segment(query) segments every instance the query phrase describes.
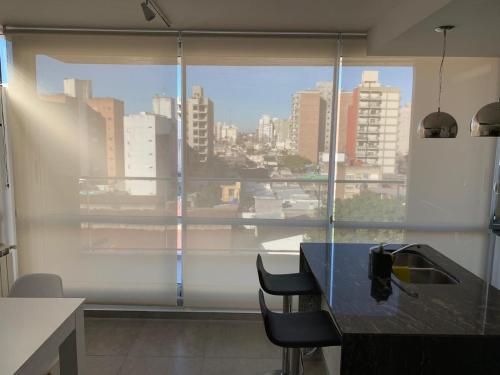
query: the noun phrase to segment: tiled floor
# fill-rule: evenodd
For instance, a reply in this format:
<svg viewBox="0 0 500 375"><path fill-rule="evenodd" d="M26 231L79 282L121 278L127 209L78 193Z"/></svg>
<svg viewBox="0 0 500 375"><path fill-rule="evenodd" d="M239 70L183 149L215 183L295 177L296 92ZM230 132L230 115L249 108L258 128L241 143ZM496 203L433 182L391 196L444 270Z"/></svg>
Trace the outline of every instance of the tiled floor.
<svg viewBox="0 0 500 375"><path fill-rule="evenodd" d="M279 368L281 364L281 350L267 340L262 323L258 321L228 320L205 320L139 319L85 318L88 374L97 375L125 374L130 375L195 375L199 374L220 375L232 374L245 375L261 375L270 370ZM322 361L306 359L304 363L306 375L327 375Z"/></svg>

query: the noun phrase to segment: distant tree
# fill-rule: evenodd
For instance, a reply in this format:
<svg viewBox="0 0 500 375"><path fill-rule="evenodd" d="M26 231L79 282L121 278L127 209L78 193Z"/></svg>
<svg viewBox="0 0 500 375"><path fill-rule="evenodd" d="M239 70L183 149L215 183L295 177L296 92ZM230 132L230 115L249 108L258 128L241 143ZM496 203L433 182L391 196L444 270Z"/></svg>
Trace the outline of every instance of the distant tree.
<svg viewBox="0 0 500 375"><path fill-rule="evenodd" d="M348 199L336 199L335 204L335 217L339 220L367 222L373 222L377 221L388 222L402 222L405 218L405 198L381 198L379 193L368 191L362 191L360 194ZM334 233L334 241L351 243L368 242L376 243L381 242L391 242L395 243L404 241L404 234L402 230L382 229L344 228L335 228ZM317 228L306 229L306 240L311 241L321 240L324 234L318 233ZM318 212L318 217L327 217L326 207L322 207Z"/></svg>
<svg viewBox="0 0 500 375"><path fill-rule="evenodd" d="M335 213L336 217L351 221L389 221L398 222L405 219L405 198L381 198L379 193L371 191L364 191L350 199L336 199L335 204Z"/></svg>
<svg viewBox="0 0 500 375"><path fill-rule="evenodd" d="M307 171L307 166L313 164L310 160L302 156L298 155L283 155L280 157L279 164L280 168L286 168L290 169L292 173L303 173Z"/></svg>

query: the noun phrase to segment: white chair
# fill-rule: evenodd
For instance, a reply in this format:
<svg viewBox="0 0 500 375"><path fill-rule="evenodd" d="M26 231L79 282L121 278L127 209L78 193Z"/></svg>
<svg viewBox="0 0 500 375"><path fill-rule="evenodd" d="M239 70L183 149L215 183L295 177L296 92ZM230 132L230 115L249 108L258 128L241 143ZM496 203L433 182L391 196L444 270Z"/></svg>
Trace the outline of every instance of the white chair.
<svg viewBox="0 0 500 375"><path fill-rule="evenodd" d="M16 280L9 291L8 297L27 298L64 298L62 280L60 276L54 274L38 273L34 273L32 274L24 275ZM58 349L54 349L54 362L48 375L58 375L59 373Z"/></svg>
<svg viewBox="0 0 500 375"><path fill-rule="evenodd" d="M64 297L63 290L62 280L58 275L41 273L35 273L22 276L15 281L10 290L8 295L9 297L28 298L57 298Z"/></svg>

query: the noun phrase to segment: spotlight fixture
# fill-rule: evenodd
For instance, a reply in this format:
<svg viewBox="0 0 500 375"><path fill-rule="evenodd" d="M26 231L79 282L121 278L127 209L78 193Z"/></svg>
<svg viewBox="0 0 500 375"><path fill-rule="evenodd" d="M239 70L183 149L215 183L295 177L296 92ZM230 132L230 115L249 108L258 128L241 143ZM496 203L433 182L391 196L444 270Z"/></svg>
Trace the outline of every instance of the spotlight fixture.
<svg viewBox="0 0 500 375"><path fill-rule="evenodd" d="M156 14L158 14L167 27L171 27L171 23L165 14L154 0L147 0L143 2L142 1L141 5L143 13L145 18L148 22L153 20L155 18Z"/></svg>
<svg viewBox="0 0 500 375"><path fill-rule="evenodd" d="M458 128L457 122L450 114L441 111L441 99L443 75L443 69L446 52L446 40L447 32L455 27L451 25L436 27L435 32L443 32L443 40L442 57L439 72L438 106L437 112L430 113L420 121L417 131L421 138L454 138L457 136Z"/></svg>
<svg viewBox="0 0 500 375"><path fill-rule="evenodd" d="M471 132L471 136L480 137L500 137L500 98L499 101L488 104L484 106L476 113L471 121L470 128Z"/></svg>

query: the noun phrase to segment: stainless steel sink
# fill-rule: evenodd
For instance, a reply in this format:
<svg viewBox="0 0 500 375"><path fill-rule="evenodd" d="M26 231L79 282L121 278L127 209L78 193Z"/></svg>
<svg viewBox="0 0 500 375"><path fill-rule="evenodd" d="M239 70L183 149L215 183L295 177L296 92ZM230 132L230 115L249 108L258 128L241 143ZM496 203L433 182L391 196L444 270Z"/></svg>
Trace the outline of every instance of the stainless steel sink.
<svg viewBox="0 0 500 375"><path fill-rule="evenodd" d="M393 255L393 266L405 267L416 268L434 268L434 265L426 258L420 254L413 252L408 251L406 252L401 252Z"/></svg>
<svg viewBox="0 0 500 375"><path fill-rule="evenodd" d="M401 280L409 283L418 284L456 284L459 282L450 275L445 272L435 268L409 268L404 277L407 280ZM399 278L397 274L395 276Z"/></svg>
<svg viewBox="0 0 500 375"><path fill-rule="evenodd" d="M458 280L443 270L421 254L417 252L409 250L406 250L393 254L393 273L398 279L407 283L420 284L457 284Z"/></svg>

